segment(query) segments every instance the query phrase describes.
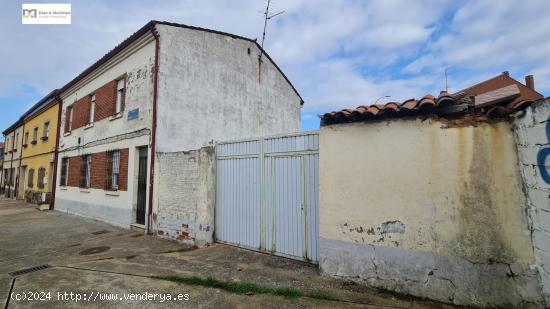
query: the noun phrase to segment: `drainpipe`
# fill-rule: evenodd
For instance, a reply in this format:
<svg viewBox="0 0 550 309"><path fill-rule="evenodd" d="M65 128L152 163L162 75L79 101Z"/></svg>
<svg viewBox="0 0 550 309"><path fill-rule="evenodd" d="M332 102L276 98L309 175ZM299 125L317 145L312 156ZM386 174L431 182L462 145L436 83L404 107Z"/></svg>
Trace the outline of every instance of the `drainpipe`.
<svg viewBox="0 0 550 309"><path fill-rule="evenodd" d="M14 185L16 184L11 182L15 180L13 168L13 161L14 153L13 151L15 143L15 130L11 133L13 133L12 140L11 153L10 168L9 172L10 174L8 188L8 192L7 197L10 198L11 198L11 189L10 189L12 184Z"/></svg>
<svg viewBox="0 0 550 309"><path fill-rule="evenodd" d="M154 173L155 153L156 137L157 115L157 107L158 85L159 52L159 35L155 28L155 24L152 24L151 31L155 39L155 55L154 76L153 103L152 124L151 141L150 176L149 195L148 212L148 216L147 233L150 234L152 233L152 221L153 217L152 215L153 205Z"/></svg>
<svg viewBox="0 0 550 309"><path fill-rule="evenodd" d="M19 160L18 175L16 183L15 192L15 198L17 201L17 197L20 183L21 175L21 168L23 156L23 142L25 131L25 123L23 123L23 127L21 139L21 150ZM23 200L25 200L25 194L23 194Z"/></svg>
<svg viewBox="0 0 550 309"><path fill-rule="evenodd" d="M50 201L50 210L53 210L55 207L55 197L57 177L58 157L58 149L60 137L60 131L62 106L62 102L57 93L54 99L58 101L57 104L59 105L58 110L58 118L56 132L56 140L54 152L54 168L51 172L53 173L52 182Z"/></svg>

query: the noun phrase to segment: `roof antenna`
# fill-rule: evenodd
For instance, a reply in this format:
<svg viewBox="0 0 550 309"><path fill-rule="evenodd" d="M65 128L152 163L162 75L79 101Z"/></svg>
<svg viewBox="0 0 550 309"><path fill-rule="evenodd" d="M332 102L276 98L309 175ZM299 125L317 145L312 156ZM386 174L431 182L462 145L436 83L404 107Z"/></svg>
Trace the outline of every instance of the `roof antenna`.
<svg viewBox="0 0 550 309"><path fill-rule="evenodd" d="M445 68L445 72L444 70L445 76L445 91L448 92L448 68Z"/></svg>
<svg viewBox="0 0 550 309"><path fill-rule="evenodd" d="M271 19L275 17L284 13L286 12L284 10L274 14L270 15L269 12L271 0L267 0L267 3L266 8L264 13L263 11L264 19L264 23L262 39L261 44L261 52L259 56L259 82L260 80L260 74L260 70L262 62L262 58L264 51L264 43L266 34L267 22Z"/></svg>

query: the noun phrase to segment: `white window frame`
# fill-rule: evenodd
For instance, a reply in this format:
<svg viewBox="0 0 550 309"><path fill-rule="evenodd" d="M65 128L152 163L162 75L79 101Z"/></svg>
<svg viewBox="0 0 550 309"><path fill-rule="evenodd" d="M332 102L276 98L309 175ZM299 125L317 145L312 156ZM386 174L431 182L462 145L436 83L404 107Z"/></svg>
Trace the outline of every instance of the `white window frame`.
<svg viewBox="0 0 550 309"><path fill-rule="evenodd" d="M122 112L122 107L124 92L125 84L125 80L126 79L122 78L117 81L117 92L116 99L115 114L118 114Z"/></svg>
<svg viewBox="0 0 550 309"><path fill-rule="evenodd" d="M90 104L90 115L89 122L90 124L94 123L95 106L96 104L96 96L94 93L91 97Z"/></svg>
<svg viewBox="0 0 550 309"><path fill-rule="evenodd" d="M69 132L72 131L73 117L73 106L70 106L69 109Z"/></svg>
<svg viewBox="0 0 550 309"><path fill-rule="evenodd" d="M50 121L46 121L44 124L43 138L44 137L49 137L50 125Z"/></svg>

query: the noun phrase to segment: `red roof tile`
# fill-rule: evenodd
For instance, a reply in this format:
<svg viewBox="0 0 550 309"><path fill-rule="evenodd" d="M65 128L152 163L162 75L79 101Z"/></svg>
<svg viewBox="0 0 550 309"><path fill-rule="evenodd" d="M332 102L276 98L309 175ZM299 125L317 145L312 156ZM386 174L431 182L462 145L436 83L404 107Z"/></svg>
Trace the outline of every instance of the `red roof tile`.
<svg viewBox="0 0 550 309"><path fill-rule="evenodd" d="M365 121L390 118L397 118L409 116L430 115L464 115L468 114L483 115L490 117L505 117L515 111L524 109L535 101L543 99L542 95L511 78L506 73L451 95L443 90L437 98L430 94L426 95L419 100L410 99L401 103L391 102L384 104L362 105L354 109L347 109L327 113L321 116L321 125L339 123ZM512 85L516 85L520 95L511 95ZM478 96L482 105L476 106L476 96Z"/></svg>

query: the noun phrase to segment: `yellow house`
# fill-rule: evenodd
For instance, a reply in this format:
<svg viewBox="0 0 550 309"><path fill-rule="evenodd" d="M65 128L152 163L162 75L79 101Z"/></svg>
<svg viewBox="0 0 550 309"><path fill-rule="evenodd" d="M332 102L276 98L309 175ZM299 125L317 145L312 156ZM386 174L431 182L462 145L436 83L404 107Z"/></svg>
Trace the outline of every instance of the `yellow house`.
<svg viewBox="0 0 550 309"><path fill-rule="evenodd" d="M20 186L23 190L26 201L31 203L44 204L48 204L53 201L51 194L54 190L55 179L53 178L55 174L56 150L58 135L59 103L56 97L56 91L54 90L49 94L37 103L28 111L23 116L24 126L22 152L22 157L20 171Z"/></svg>

